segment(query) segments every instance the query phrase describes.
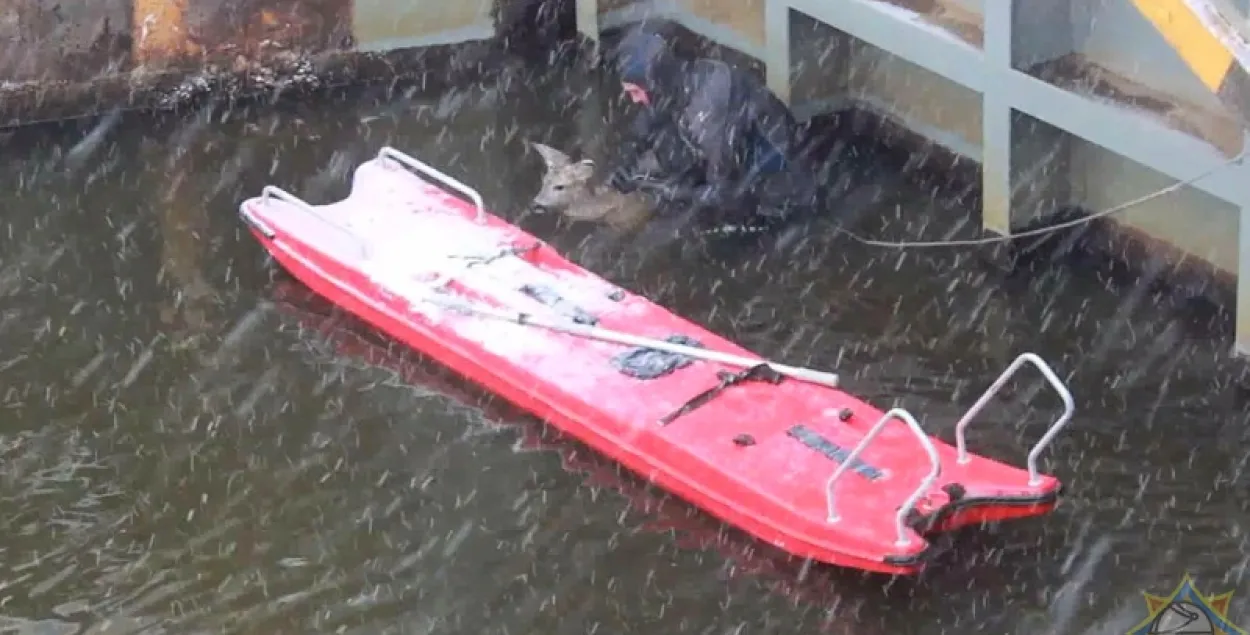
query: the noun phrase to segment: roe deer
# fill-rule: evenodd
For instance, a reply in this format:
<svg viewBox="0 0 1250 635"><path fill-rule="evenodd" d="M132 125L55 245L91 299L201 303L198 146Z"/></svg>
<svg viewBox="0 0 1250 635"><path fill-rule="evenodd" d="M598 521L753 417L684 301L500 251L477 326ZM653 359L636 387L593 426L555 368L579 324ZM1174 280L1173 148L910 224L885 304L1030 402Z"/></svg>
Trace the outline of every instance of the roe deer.
<svg viewBox="0 0 1250 635"><path fill-rule="evenodd" d="M534 208L558 213L572 220L581 221L602 222L619 231L630 231L638 229L650 219L655 211L654 204L641 193L624 193L608 185L594 183L595 163L589 159L574 161L565 153L540 143L530 141L530 145L538 152L546 166L540 190L531 203Z"/></svg>

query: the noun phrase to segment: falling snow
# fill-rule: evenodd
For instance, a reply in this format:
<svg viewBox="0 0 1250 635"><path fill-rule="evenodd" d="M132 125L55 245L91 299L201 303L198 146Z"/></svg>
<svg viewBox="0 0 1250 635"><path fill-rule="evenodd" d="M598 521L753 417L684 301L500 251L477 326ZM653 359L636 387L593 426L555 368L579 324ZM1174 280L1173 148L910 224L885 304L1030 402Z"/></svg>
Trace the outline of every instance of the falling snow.
<svg viewBox="0 0 1250 635"><path fill-rule="evenodd" d="M661 230L629 237L528 212L543 166L525 141L569 142L592 154L612 146L621 106L586 70L561 58L537 65L500 54L486 77L454 86L400 80L300 101L209 102L158 116L116 111L63 126L14 130L0 135L0 184L6 211L0 230L0 592L0 631L18 633L819 633L1118 633L1141 621L1141 592L1167 594L1187 572L1210 594L1236 589L1230 614L1247 622L1249 412L1243 363L1228 357L1229 311L1158 283L1044 244L1013 260L992 246L916 251L863 245L838 230L888 241L974 239L979 222L972 187L905 168L869 135L830 143L829 167L847 187L837 211L767 236L680 238ZM620 472L617 467L319 300L278 270L233 212L271 183L322 205L348 197L355 169L386 145L403 149L479 190L490 208L612 282L604 286L554 276L588 303L620 285L773 359L837 370L849 390L884 408L896 403L916 414L928 432L948 440L960 415L1018 353L1035 351L1057 368L1077 398L1078 419L1041 462L1068 486L1064 505L1043 520L975 530L947 539L929 571L915 579L890 579L796 562ZM1025 372L970 427L969 440L980 454L1019 463L1059 407L1040 379ZM360 215L343 225L378 249L365 258L377 280L396 288L415 284L412 271L476 241L424 220L385 226ZM551 345L520 327L465 321L477 336L498 346ZM193 76L170 98L182 105L214 85ZM1062 235L1078 243L1093 236L1082 228ZM300 82L319 84L305 64Z"/></svg>

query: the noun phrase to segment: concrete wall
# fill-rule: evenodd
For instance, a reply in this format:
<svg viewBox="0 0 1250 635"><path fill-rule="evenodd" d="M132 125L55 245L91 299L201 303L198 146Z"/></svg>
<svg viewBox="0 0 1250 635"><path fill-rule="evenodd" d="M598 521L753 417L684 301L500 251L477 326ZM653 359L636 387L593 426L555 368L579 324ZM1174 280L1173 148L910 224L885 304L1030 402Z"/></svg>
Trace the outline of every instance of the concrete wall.
<svg viewBox="0 0 1250 635"><path fill-rule="evenodd" d="M764 0L736 0L729 2L722 0L674 0L673 5L675 11L688 16L687 23L703 27L695 30L701 34L715 38L718 32L723 32L719 39L726 40L732 37L732 46L747 53L762 50L765 43L764 18Z"/></svg>
<svg viewBox="0 0 1250 635"><path fill-rule="evenodd" d="M115 105L130 105L144 95L162 92L171 95L179 90L178 82L196 76L271 77L293 72L282 65L310 70L300 59L312 64L315 75L327 64L347 73L366 68L346 61L360 55L490 39L496 32L495 2L502 2L523 21L533 21L533 4L557 0L189 0L0 0L0 127L39 120L78 116ZM377 64L367 67L384 72L410 70Z"/></svg>
<svg viewBox="0 0 1250 635"><path fill-rule="evenodd" d="M767 0L736 0L732 3L713 0L577 0L597 4L599 20L598 29L605 30L644 19L657 20L671 20L721 46L743 53L756 59L763 59L765 39L764 24L764 8Z"/></svg>
<svg viewBox="0 0 1250 635"><path fill-rule="evenodd" d="M848 80L845 89L846 95L857 103L888 114L949 150L970 158L979 159L982 139L982 106L979 94L873 46L852 39L849 44L850 56L847 62Z"/></svg>
<svg viewBox="0 0 1250 635"><path fill-rule="evenodd" d="M353 31L358 49L368 51L387 51L411 47L444 44L492 37L493 27L491 18L492 0L460 0L453 2L442 0L410 0L400 3L390 0L353 0Z"/></svg>
<svg viewBox="0 0 1250 635"><path fill-rule="evenodd" d="M836 30L798 12L792 12L790 19L791 37L791 61L794 71L791 105L801 116L852 105L877 111L923 134L947 150L968 158L979 159L982 134L981 101L979 94L887 52ZM971 3L977 0L960 0Z"/></svg>
<svg viewBox="0 0 1250 635"><path fill-rule="evenodd" d="M1144 237L1161 240L1180 252L1178 256L1195 258L1211 265L1227 275L1236 276L1238 269L1239 208L1194 188L1185 188L1126 210L1116 218L1121 227L1141 233ZM1175 180L1086 142L1072 139L1070 180L1073 190L1071 201L1095 210L1111 208L1172 185Z"/></svg>

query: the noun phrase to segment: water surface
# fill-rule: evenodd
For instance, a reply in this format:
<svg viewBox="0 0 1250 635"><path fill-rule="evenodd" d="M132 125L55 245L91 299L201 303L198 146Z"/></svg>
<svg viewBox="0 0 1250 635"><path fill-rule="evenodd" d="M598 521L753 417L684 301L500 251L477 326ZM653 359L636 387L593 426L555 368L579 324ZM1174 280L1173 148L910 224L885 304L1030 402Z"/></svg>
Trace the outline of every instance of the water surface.
<svg viewBox="0 0 1250 635"><path fill-rule="evenodd" d="M434 96L377 87L303 104L207 110L160 118L122 117L98 143L83 142L94 125L18 133L0 155L5 218L0 237L0 543L0 632L34 633L797 633L1124 633L1145 615L1141 591L1167 594L1188 571L1208 593L1245 588L1246 404L1233 385L1239 367L1226 359L1227 324L1171 314L1137 287L1107 283L1097 271L1055 268L1013 283L972 251L900 252L864 247L819 221L798 239L712 252L678 245L648 251L606 250L593 231L521 215L542 168L523 140L594 149L606 128L585 77L557 69L542 77L513 69L503 79ZM634 481L548 429L300 294L271 264L234 216L237 203L271 182L320 203L344 195L351 169L386 143L404 149L478 187L491 206L607 275L771 357L839 369L849 388L885 408L899 401L946 438L959 414L1016 354L1035 350L1071 381L1080 414L1044 464L1070 486L1066 503L1049 518L963 533L921 578L895 580L793 562ZM931 238L967 217L966 203L906 184L887 166L862 158L856 174L857 231L895 238ZM1030 377L987 411L970 435L975 451L1018 462L1056 413L1057 401ZM1250 621L1246 598L1237 596L1232 615Z"/></svg>

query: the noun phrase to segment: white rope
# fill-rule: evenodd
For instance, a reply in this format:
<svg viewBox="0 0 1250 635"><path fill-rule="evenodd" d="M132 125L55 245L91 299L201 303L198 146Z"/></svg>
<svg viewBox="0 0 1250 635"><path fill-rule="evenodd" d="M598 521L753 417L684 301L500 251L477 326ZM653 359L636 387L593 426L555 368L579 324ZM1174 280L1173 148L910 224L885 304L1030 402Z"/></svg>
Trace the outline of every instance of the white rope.
<svg viewBox="0 0 1250 635"><path fill-rule="evenodd" d="M1176 182L1169 186L1107 209L1102 210L1081 218L1014 234L967 240L900 242L884 241L869 239L840 228L837 231L846 235L860 243L870 246L898 249L914 248L955 247L980 246L1008 242L1014 240L1044 235L1081 225L1116 214L1150 201L1178 191L1227 168L1242 163L1248 150L1244 149L1237 155L1206 171L1188 179Z"/></svg>

